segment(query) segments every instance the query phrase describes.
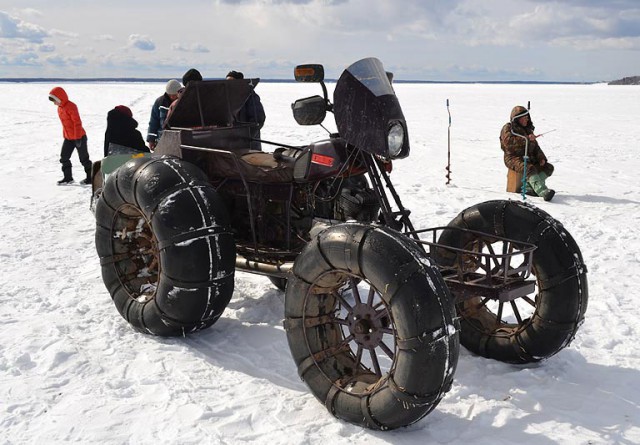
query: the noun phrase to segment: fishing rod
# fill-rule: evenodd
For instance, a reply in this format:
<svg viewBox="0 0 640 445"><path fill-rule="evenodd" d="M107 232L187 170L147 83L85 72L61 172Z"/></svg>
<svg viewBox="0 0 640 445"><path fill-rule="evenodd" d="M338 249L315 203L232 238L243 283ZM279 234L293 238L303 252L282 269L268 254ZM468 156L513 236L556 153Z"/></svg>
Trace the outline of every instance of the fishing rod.
<svg viewBox="0 0 640 445"><path fill-rule="evenodd" d="M449 184L451 179L450 178L451 171L450 166L450 136L451 120L451 116L449 108L449 99L446 99L446 104L448 115L448 144L447 165L446 169L447 173L446 176L447 182L446 181L447 186Z"/></svg>
<svg viewBox="0 0 640 445"><path fill-rule="evenodd" d="M547 131L543 133L536 135L534 136L537 138L544 136L546 134L556 131L556 129L552 129L552 130Z"/></svg>

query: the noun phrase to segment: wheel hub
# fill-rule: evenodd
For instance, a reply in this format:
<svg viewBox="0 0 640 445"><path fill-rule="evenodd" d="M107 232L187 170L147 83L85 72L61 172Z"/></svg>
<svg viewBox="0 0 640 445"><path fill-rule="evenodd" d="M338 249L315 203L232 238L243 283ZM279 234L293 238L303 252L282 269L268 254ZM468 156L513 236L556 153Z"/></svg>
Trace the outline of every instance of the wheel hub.
<svg viewBox="0 0 640 445"><path fill-rule="evenodd" d="M385 317L381 317L383 311L377 311L372 307L366 304L355 304L348 320L350 333L354 338L357 343L369 349L377 347L382 340L383 334L381 328L386 327L384 323Z"/></svg>

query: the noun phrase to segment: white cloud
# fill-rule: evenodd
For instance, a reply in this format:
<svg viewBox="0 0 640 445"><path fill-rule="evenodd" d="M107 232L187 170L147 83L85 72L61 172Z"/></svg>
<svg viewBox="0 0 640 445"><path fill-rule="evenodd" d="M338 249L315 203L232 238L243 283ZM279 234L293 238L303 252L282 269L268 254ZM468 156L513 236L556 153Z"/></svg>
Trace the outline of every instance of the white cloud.
<svg viewBox="0 0 640 445"><path fill-rule="evenodd" d="M80 35L74 32L66 31L58 29L52 29L51 28L50 33L51 36L67 38L78 38Z"/></svg>
<svg viewBox="0 0 640 445"><path fill-rule="evenodd" d="M36 9L32 8L24 8L19 11L21 15L23 15L35 17L42 17L43 15L44 14L40 11Z"/></svg>
<svg viewBox="0 0 640 445"><path fill-rule="evenodd" d="M113 41L115 40L113 36L109 34L102 34L93 37L93 40L100 41Z"/></svg>
<svg viewBox="0 0 640 445"><path fill-rule="evenodd" d="M0 38L19 39L23 39L35 43L43 43L43 38L49 35L45 29L37 25L26 22L18 18L11 16L7 12L0 11Z"/></svg>
<svg viewBox="0 0 640 445"><path fill-rule="evenodd" d="M156 46L152 39L145 35L133 34L129 36L129 46L135 48L145 51L151 51L155 50Z"/></svg>
<svg viewBox="0 0 640 445"><path fill-rule="evenodd" d="M79 66L87 64L87 59L83 56L75 56L67 57L59 55L52 55L45 59L49 64L54 65L59 67L70 66Z"/></svg>
<svg viewBox="0 0 640 445"><path fill-rule="evenodd" d="M183 44L176 43L171 45L172 50L181 52L202 53L208 53L211 51L207 47L199 43L187 45Z"/></svg>
<svg viewBox="0 0 640 445"><path fill-rule="evenodd" d="M32 52L23 52L25 53L18 54L14 56L5 56L7 55L0 56L0 65L17 66L37 66L41 64L37 54Z"/></svg>
<svg viewBox="0 0 640 445"><path fill-rule="evenodd" d="M44 52L48 53L50 52L54 52L56 48L55 45L51 44L43 44L38 47L40 52Z"/></svg>

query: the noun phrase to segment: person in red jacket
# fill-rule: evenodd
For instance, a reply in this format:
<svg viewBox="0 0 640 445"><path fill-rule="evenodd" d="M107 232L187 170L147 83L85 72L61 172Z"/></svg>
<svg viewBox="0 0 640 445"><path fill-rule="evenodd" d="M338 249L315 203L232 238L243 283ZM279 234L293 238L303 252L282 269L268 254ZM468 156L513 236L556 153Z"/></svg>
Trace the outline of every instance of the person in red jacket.
<svg viewBox="0 0 640 445"><path fill-rule="evenodd" d="M58 108L58 115L62 124L64 141L61 148L60 161L62 165L63 178L57 184L61 185L73 182L71 156L74 149L77 149L80 162L84 168L87 177L81 181L81 184L91 184L91 171L92 163L89 157L87 143L87 137L81 121L77 106L73 102L69 101L67 94L63 88L59 87L54 87L49 94L49 100L55 104Z"/></svg>

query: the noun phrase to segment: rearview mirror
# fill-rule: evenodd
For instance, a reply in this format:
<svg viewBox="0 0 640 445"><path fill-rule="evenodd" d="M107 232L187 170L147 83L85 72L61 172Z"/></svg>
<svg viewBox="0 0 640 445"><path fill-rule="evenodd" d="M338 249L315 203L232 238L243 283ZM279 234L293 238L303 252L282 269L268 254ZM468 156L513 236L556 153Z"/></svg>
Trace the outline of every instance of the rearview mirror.
<svg viewBox="0 0 640 445"><path fill-rule="evenodd" d="M297 82L309 82L318 83L324 81L324 69L322 65L318 64L307 64L296 66L294 70L294 77Z"/></svg>
<svg viewBox="0 0 640 445"><path fill-rule="evenodd" d="M322 123L325 118L327 109L327 101L322 97L318 95L296 100L292 105L292 107L294 118L299 125L317 125Z"/></svg>

